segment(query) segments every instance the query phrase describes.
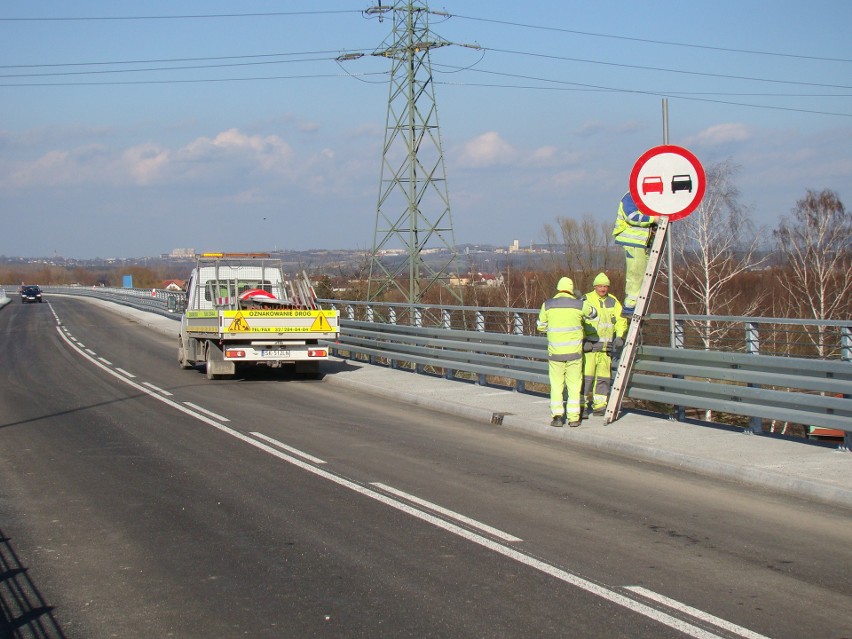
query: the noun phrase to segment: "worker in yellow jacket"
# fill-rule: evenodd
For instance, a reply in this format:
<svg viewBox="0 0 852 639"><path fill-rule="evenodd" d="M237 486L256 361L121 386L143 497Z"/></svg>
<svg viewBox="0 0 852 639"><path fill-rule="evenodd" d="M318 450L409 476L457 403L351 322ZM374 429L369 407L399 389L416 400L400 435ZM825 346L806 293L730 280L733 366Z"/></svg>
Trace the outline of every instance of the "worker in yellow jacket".
<svg viewBox="0 0 852 639"><path fill-rule="evenodd" d="M609 293L610 280L604 272L597 275L593 283L594 289L582 297L597 310L597 317L585 323L583 348L584 354L584 370L583 399L585 408L594 415L603 415L607 404L611 382L612 353L624 345L624 337L628 328L628 321L622 314L622 306L617 299Z"/></svg>
<svg viewBox="0 0 852 639"><path fill-rule="evenodd" d="M574 283L569 277L562 277L558 282L556 296L543 302L537 324L537 330L547 333L550 392L551 427L562 427L564 415L570 427L579 426L581 418L581 402L584 323L596 317L598 311L588 302L577 298L574 294Z"/></svg>
<svg viewBox="0 0 852 639"><path fill-rule="evenodd" d="M619 204L616 221L612 233L614 237L614 242L624 248L626 265L625 276L625 293L623 311L624 315L632 315L638 299L649 258L649 249L652 238L652 230L656 228L657 218L643 213L636 204L629 192L624 195Z"/></svg>

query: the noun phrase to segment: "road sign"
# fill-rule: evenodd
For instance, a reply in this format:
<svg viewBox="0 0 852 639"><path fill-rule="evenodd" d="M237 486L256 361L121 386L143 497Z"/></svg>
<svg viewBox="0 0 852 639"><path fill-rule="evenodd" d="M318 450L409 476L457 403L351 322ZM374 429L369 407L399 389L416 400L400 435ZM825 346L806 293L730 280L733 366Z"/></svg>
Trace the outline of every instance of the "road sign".
<svg viewBox="0 0 852 639"><path fill-rule="evenodd" d="M698 160L689 150L673 145L662 145L648 150L636 161L631 172L629 186L632 197L641 210L648 215L666 216L670 222L687 216L699 206L705 191L706 181L704 169Z"/></svg>

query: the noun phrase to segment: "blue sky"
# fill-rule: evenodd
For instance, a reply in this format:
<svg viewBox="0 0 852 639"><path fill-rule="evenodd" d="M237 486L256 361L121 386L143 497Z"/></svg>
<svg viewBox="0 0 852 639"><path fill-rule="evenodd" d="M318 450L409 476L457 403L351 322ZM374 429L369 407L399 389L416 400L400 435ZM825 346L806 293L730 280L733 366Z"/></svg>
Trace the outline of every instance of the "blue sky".
<svg viewBox="0 0 852 639"><path fill-rule="evenodd" d="M72 2L4 0L0 12L0 256L131 257L154 255L178 248L237 251L324 248L367 250L372 246L388 94L389 61L373 56L338 64L334 58L345 52L374 52L389 36L392 22L361 14L377 1L149 1L144 3L86 0ZM688 147L706 166L729 158L739 166L740 197L756 224L772 229L809 189L832 189L852 205L852 3L845 0L752 0L611 2L446 0L428 7L455 17L432 17L433 34L456 44L478 44L483 50L451 45L431 52L455 242L503 245L543 241L543 227L560 216L612 220L634 162L647 149L662 143L662 96L668 96L670 143Z"/></svg>

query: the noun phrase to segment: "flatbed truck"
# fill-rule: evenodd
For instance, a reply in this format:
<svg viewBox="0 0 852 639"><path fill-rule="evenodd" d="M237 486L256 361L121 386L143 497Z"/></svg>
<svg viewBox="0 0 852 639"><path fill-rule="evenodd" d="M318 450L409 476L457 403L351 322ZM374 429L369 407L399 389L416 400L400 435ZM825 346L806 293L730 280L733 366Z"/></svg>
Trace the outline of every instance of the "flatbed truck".
<svg viewBox="0 0 852 639"><path fill-rule="evenodd" d="M280 260L263 253L203 253L198 256L187 287L186 308L181 318L177 360L181 368L188 369L203 363L208 380L233 377L240 366L278 366L293 365L297 374L319 375L319 363L329 358L328 348L319 342L336 341L339 335L339 313L335 310L320 308L313 287L304 271L294 278L286 278Z"/></svg>

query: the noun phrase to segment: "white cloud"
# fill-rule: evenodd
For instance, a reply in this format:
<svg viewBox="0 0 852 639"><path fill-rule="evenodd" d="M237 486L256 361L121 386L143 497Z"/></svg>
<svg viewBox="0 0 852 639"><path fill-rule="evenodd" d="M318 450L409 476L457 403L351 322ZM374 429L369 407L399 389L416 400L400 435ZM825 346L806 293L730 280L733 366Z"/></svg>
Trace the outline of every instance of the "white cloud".
<svg viewBox="0 0 852 639"><path fill-rule="evenodd" d="M505 140L495 131L482 134L463 144L460 151L456 153L454 165L460 168L470 168L479 169L506 166L538 168L559 166L576 161L576 154L567 154L563 152L556 146L548 145L530 149L522 149L514 146Z"/></svg>
<svg viewBox="0 0 852 639"><path fill-rule="evenodd" d="M735 142L744 142L752 139L752 133L746 125L741 123L726 123L711 126L703 130L692 136L685 141L687 146L693 144L703 146L716 146L728 144Z"/></svg>
<svg viewBox="0 0 852 639"><path fill-rule="evenodd" d="M122 166L133 182L137 184L144 185L157 181L166 173L172 155L168 150L152 143L147 143L126 149L121 155Z"/></svg>
<svg viewBox="0 0 852 639"><path fill-rule="evenodd" d="M147 142L122 149L109 148L101 144L82 146L68 149L56 148L43 152L32 159L18 159L18 155L0 158L0 164L6 177L0 181L3 186L22 188L37 186L53 186L85 183L119 186L128 184L149 185L168 182L221 180L228 176L252 174L286 175L293 177L304 163L298 162L297 154L287 142L278 136L247 135L236 129L229 129L211 137L200 137L180 147L174 148L155 142ZM333 153L326 149L319 154L326 159L333 159Z"/></svg>
<svg viewBox="0 0 852 639"><path fill-rule="evenodd" d="M513 146L501 138L498 133L491 131L483 134L464 144L459 160L459 165L468 168L483 168L508 164L517 158L518 152Z"/></svg>

